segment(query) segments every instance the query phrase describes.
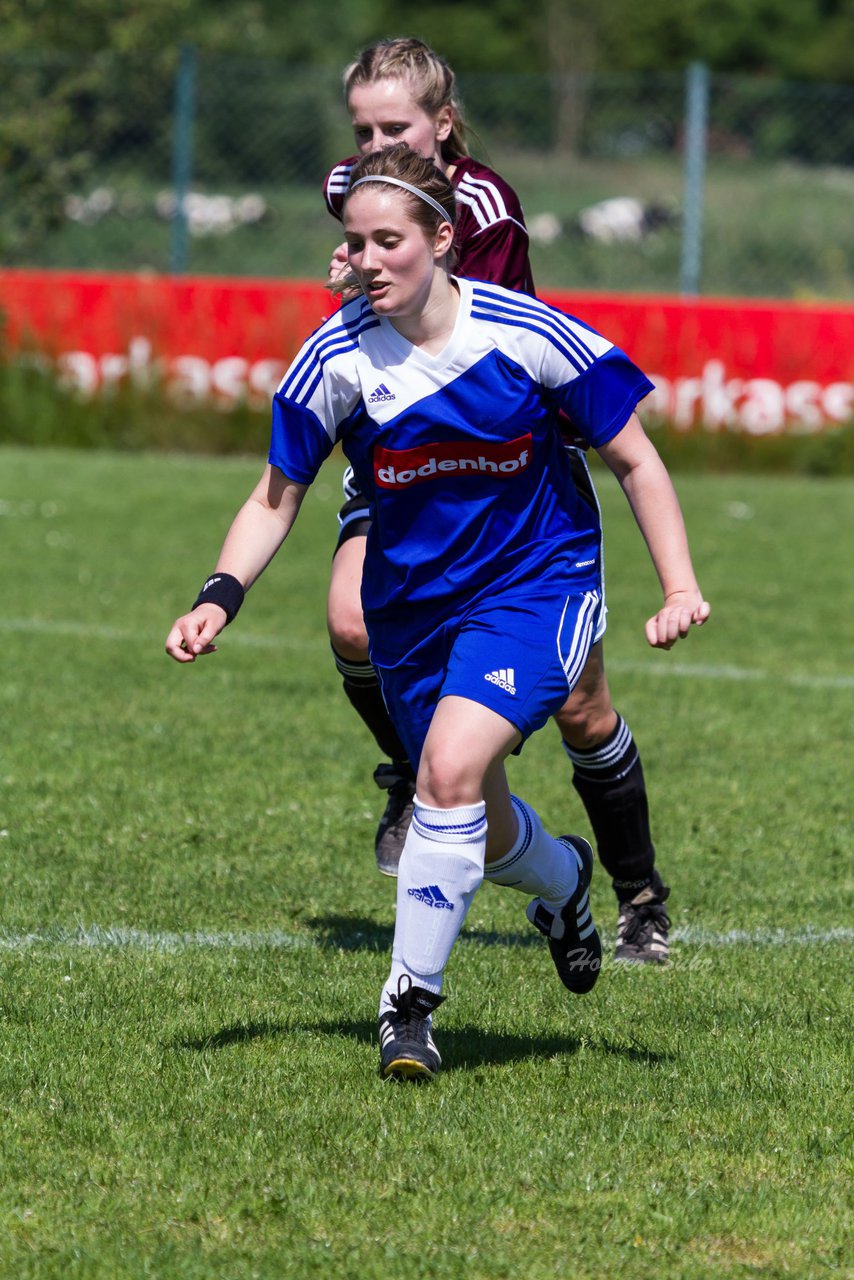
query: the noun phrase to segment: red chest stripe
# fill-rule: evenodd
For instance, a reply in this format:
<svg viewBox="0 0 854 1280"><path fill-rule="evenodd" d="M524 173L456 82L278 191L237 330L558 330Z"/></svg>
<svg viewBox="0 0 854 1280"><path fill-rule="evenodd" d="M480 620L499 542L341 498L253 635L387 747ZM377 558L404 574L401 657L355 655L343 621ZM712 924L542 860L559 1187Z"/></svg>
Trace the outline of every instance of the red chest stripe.
<svg viewBox="0 0 854 1280"><path fill-rule="evenodd" d="M399 490L440 476L477 475L491 475L501 478L508 478L527 468L532 460L532 437L529 433L514 440L506 442L477 444L472 442L456 441L427 444L405 450L393 450L380 447L375 448L373 462L375 483L380 487L389 490Z"/></svg>

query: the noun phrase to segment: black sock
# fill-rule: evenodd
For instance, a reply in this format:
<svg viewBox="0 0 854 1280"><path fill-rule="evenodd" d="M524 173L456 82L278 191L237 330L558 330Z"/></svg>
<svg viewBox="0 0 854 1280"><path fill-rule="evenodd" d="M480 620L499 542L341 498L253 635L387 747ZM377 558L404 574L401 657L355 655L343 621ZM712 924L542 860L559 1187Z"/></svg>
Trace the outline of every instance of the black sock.
<svg viewBox="0 0 854 1280"><path fill-rule="evenodd" d="M404 776L413 775L406 751L392 722L385 704L376 672L370 661L355 662L342 658L333 647L332 651L336 666L342 677L344 690L351 704L372 734L380 749Z"/></svg>
<svg viewBox="0 0 854 1280"><path fill-rule="evenodd" d="M618 899L629 900L647 886L661 887L660 878L654 868L655 852L650 830L647 796L641 760L630 729L619 715L616 728L604 742L589 750L577 750L564 741L563 745L574 766L573 784L584 804L595 836L599 858L612 880Z"/></svg>

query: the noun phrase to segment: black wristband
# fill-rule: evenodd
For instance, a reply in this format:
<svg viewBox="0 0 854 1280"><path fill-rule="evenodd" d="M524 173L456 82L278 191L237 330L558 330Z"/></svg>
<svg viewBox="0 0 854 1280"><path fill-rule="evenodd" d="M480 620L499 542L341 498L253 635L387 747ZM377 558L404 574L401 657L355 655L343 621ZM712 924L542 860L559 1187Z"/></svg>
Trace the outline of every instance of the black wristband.
<svg viewBox="0 0 854 1280"><path fill-rule="evenodd" d="M214 573L206 581L192 607L194 609L204 603L213 603L223 608L227 616L227 624L231 622L237 614L243 602L245 594L243 586L237 578L225 573Z"/></svg>

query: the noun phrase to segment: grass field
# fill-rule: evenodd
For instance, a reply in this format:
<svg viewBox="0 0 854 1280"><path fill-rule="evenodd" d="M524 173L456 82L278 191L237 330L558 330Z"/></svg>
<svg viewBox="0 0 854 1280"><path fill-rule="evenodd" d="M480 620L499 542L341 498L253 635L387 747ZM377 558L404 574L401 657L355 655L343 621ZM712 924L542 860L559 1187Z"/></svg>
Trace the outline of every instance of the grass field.
<svg viewBox="0 0 854 1280"><path fill-rule="evenodd" d="M0 451L0 560L3 575L0 794L3 905L0 968L0 1276L17 1278L297 1280L317 1276L454 1280L852 1276L852 881L851 774L854 482L799 477L677 476L713 621L669 656L646 649L641 625L657 599L652 571L619 491L604 477L611 617L607 646L612 689L643 750L661 869L673 887L674 958L666 971L621 969L608 960L592 994L570 1000L513 892L483 887L452 958L437 1034L446 1069L429 1088L385 1086L376 1075L375 1014L392 938L394 886L373 871L372 835L382 802L369 780L378 756L344 703L325 645L323 610L340 472L333 460L308 496L295 533L211 658L184 670L163 655L164 634L209 571L228 519L258 473L259 461L5 448ZM511 783L538 807L551 830L587 830L552 728L543 730L511 766ZM592 898L608 945L616 918L611 890L599 873Z"/></svg>

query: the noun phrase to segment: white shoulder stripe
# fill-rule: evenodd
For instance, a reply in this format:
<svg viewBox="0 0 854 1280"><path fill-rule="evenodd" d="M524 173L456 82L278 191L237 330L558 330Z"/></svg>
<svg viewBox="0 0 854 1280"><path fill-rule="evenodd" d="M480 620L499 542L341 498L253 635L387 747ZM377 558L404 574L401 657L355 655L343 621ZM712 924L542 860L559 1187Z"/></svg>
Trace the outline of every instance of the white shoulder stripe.
<svg viewBox="0 0 854 1280"><path fill-rule="evenodd" d="M478 198L460 192L458 187L456 194L456 198L459 204L465 205L471 209L478 226L476 234L480 234L490 227L497 226L503 223L511 223L520 229L527 239L529 235L527 227L517 219L507 214L501 217L493 215L488 206L484 207L483 202Z"/></svg>
<svg viewBox="0 0 854 1280"><path fill-rule="evenodd" d="M378 326L379 320L365 302L354 324L341 323L337 317L323 326L309 340L282 379L278 391L298 403L308 400L322 373L322 367L328 360L357 348L360 337L366 330Z"/></svg>
<svg viewBox="0 0 854 1280"><path fill-rule="evenodd" d="M325 198L330 211L337 216L337 212L334 207L332 201L334 197L340 197L346 194L349 184L352 165L346 164L338 164L328 175L325 188Z"/></svg>
<svg viewBox="0 0 854 1280"><path fill-rule="evenodd" d="M540 333L556 346L564 347L573 364L580 368L586 367L614 346L610 341L561 312L537 299L505 290L492 290L487 286L476 285L473 291L472 314L479 318L530 329Z"/></svg>
<svg viewBox="0 0 854 1280"><path fill-rule="evenodd" d="M329 176L329 182L348 181L353 165L348 163L342 163L334 167Z"/></svg>
<svg viewBox="0 0 854 1280"><path fill-rule="evenodd" d="M502 195L494 183L485 180L464 177L456 189L457 198L472 208L479 223L483 225L508 218L509 214Z"/></svg>
<svg viewBox="0 0 854 1280"><path fill-rule="evenodd" d="M473 282L473 304L496 311L535 317L546 323L551 323L575 335L580 342L591 348L609 349L613 344L599 332L570 315L536 297L492 285L487 282Z"/></svg>

